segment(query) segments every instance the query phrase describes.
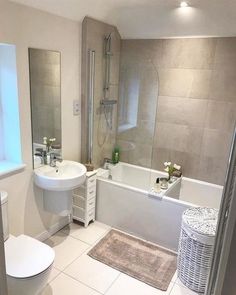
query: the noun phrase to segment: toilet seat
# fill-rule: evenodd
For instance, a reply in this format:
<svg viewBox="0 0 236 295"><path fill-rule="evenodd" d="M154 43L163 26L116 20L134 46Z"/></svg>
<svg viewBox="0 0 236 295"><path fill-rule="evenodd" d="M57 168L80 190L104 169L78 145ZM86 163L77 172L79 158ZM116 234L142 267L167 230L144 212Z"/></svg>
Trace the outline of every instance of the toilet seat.
<svg viewBox="0 0 236 295"><path fill-rule="evenodd" d="M25 235L21 235L17 237L10 237L5 243L6 269L7 275L18 279L24 279L32 277L37 275L43 272L51 266L55 258L55 253L53 249L47 245L37 240Z"/></svg>

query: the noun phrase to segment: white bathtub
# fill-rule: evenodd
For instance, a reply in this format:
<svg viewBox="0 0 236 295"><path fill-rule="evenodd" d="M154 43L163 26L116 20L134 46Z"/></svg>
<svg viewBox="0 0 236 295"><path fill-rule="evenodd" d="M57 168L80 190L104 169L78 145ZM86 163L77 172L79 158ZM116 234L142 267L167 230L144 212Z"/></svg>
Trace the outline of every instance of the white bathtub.
<svg viewBox="0 0 236 295"><path fill-rule="evenodd" d="M97 201L96 219L109 225L165 247L172 250L177 251L181 222L181 217L184 210L192 206L203 206L219 208L223 188L220 186L196 180L183 177L181 181L172 186L162 198L156 198L150 195L150 189L156 177L162 177L166 175L165 173L136 166L121 162L109 171L113 179L108 179L108 172L100 168L98 172Z"/></svg>

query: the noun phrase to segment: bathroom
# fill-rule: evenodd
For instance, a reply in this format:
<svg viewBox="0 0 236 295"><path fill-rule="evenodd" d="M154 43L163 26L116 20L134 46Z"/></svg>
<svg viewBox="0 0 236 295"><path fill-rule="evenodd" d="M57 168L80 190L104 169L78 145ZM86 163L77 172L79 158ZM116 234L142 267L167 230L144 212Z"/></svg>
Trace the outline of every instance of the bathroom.
<svg viewBox="0 0 236 295"><path fill-rule="evenodd" d="M141 2L112 4L105 0L90 5L84 1L61 1L56 8L54 1L0 0L0 45L11 45L15 55L15 72L17 77L16 96L18 101L16 129L9 145L18 156L16 168L8 172L2 161L0 165L0 190L8 193L8 219L10 235L17 236L24 234L40 241L46 241L49 246L55 249L56 256L50 279L44 294L133 294L195 294L174 277L169 284L168 290L164 292L90 258L86 252L113 228L177 252L183 210L193 206L202 206L220 208L222 194L236 117L236 101L235 70L236 56L235 5L229 1L228 6L221 1L205 4L194 1L189 2L189 7L179 7L180 1ZM45 210L45 199L44 190L35 184L32 155L33 110L29 48L57 52L60 56L60 104L61 118L58 124L61 149L62 159L86 164L90 159L95 169L103 167L105 157L111 159L114 146L119 146L120 163L109 170L100 169L97 175L95 222L91 222L86 228L75 222L68 226L71 221L71 214L59 214ZM151 191L157 177L166 176L164 162L170 162L182 166L182 193L173 191L165 196L152 195ZM233 266L228 263L223 294L229 294ZM93 117L89 117L88 106L91 82L94 78L93 99ZM109 36L112 55L104 55L104 47L109 45ZM105 99L117 102L106 106L100 103ZM94 56L94 76L90 73ZM104 83L108 83L109 88L104 90ZM2 143L1 139L0 156L2 160ZM109 73L104 73L108 63ZM0 119L0 138L2 128ZM76 189L73 196L79 194ZM88 55L89 50L95 52Z"/></svg>

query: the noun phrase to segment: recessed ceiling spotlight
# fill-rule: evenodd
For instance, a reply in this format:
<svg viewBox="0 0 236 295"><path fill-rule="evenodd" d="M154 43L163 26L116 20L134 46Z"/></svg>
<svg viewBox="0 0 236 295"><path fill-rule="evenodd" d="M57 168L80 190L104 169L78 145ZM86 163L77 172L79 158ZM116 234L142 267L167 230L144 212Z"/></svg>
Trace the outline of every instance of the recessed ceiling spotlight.
<svg viewBox="0 0 236 295"><path fill-rule="evenodd" d="M189 6L187 2L183 1L180 3L180 7L183 8L188 7Z"/></svg>

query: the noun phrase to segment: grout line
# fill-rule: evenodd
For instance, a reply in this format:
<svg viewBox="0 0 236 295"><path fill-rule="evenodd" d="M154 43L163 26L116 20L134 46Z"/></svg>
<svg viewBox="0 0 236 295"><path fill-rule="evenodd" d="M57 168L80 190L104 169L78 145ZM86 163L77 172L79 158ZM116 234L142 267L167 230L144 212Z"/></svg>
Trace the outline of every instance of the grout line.
<svg viewBox="0 0 236 295"><path fill-rule="evenodd" d="M91 244L79 238L75 237L71 234L69 232L68 236L69 236L86 244L90 246L93 246L94 245L108 233L112 228L111 226L108 230L107 228L106 231L98 238ZM62 233L66 234L65 232ZM61 232L63 230L62 228Z"/></svg>
<svg viewBox="0 0 236 295"><path fill-rule="evenodd" d="M95 244L93 245L87 245L90 247L87 248L78 256L70 263L64 268L63 268L62 272L63 272L73 263L79 258L83 255L88 253L85 253L90 250L93 246L95 246ZM102 239L105 235L105 233L103 237L100 238Z"/></svg>
<svg viewBox="0 0 236 295"><path fill-rule="evenodd" d="M65 267L62 269L64 270L60 270L63 272L73 263L85 253L86 253L86 251L91 247L88 247L88 248L81 252L82 253L78 256L71 262Z"/></svg>
<svg viewBox="0 0 236 295"><path fill-rule="evenodd" d="M70 275L71 274L64 273L64 271L62 271L63 274L78 282L87 287L90 289L94 290L95 291L100 294L104 295L106 293L103 293L99 291L93 287L90 286L76 278Z"/></svg>
<svg viewBox="0 0 236 295"><path fill-rule="evenodd" d="M175 283L173 283L172 287L168 293L165 295L171 295L173 288L174 290Z"/></svg>
<svg viewBox="0 0 236 295"><path fill-rule="evenodd" d="M107 294L108 292L115 283L119 278L120 277L122 273L120 271L119 273L115 279L110 285L107 289L104 294Z"/></svg>

